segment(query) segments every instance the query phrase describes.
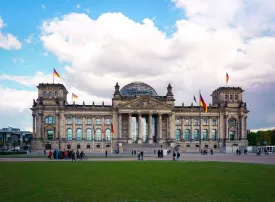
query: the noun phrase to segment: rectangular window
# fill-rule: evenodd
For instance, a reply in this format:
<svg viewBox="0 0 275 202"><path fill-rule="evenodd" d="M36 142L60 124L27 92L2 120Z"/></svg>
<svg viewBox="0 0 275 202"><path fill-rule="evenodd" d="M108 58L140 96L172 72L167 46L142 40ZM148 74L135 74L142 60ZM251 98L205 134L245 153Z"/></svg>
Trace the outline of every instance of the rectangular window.
<svg viewBox="0 0 275 202"><path fill-rule="evenodd" d="M90 149L90 145L87 145L87 149Z"/></svg>
<svg viewBox="0 0 275 202"><path fill-rule="evenodd" d="M91 119L87 119L87 124L91 124Z"/></svg>
<svg viewBox="0 0 275 202"><path fill-rule="evenodd" d="M231 94L230 96L230 100L233 100L233 96Z"/></svg>
<svg viewBox="0 0 275 202"><path fill-rule="evenodd" d="M185 125L188 126L190 125L190 122L187 118L187 120L185 120Z"/></svg>
<svg viewBox="0 0 275 202"><path fill-rule="evenodd" d="M235 96L235 100L237 101L238 100L238 96L236 94Z"/></svg>
<svg viewBox="0 0 275 202"><path fill-rule="evenodd" d="M77 123L75 124L81 124L82 122L83 121L79 118L77 118Z"/></svg>
<svg viewBox="0 0 275 202"><path fill-rule="evenodd" d="M217 120L216 119L212 119L212 125L217 125Z"/></svg>
<svg viewBox="0 0 275 202"><path fill-rule="evenodd" d="M77 149L80 149L82 147L79 145L77 145Z"/></svg>
<svg viewBox="0 0 275 202"><path fill-rule="evenodd" d="M101 119L96 119L96 124L101 124Z"/></svg>
<svg viewBox="0 0 275 202"><path fill-rule="evenodd" d="M205 117L204 121L204 125L208 125L208 121Z"/></svg>
<svg viewBox="0 0 275 202"><path fill-rule="evenodd" d="M178 118L176 121L176 126L180 126L181 124L181 122Z"/></svg>
<svg viewBox="0 0 275 202"><path fill-rule="evenodd" d="M68 118L67 120L67 124L72 124L72 118Z"/></svg>
<svg viewBox="0 0 275 202"><path fill-rule="evenodd" d="M53 130L48 130L47 132L48 140L53 140L53 136L54 132Z"/></svg>
<svg viewBox="0 0 275 202"><path fill-rule="evenodd" d="M106 119L105 122L105 124L109 124L107 125L111 124L111 120L110 119Z"/></svg>

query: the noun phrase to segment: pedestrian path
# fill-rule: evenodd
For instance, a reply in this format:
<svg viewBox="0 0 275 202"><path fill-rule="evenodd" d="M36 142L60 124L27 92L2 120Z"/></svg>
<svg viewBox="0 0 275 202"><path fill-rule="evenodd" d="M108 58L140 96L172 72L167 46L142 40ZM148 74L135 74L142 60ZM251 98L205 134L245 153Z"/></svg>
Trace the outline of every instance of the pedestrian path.
<svg viewBox="0 0 275 202"><path fill-rule="evenodd" d="M252 155L240 155L242 156L222 154L218 155L208 155L190 154L186 155L182 154L181 157L180 161L207 161L228 162L258 163L261 164L275 164L275 155L260 156ZM0 158L0 162L62 162L71 161L69 160L50 160L46 158ZM81 162L88 161L138 161L137 158L129 157L119 158L111 157L104 157L100 158L100 157L95 158L91 157L87 159L89 160L76 160L79 161L83 161ZM159 158L152 156L144 156L144 160L142 161L172 161L172 156L164 156L163 158Z"/></svg>

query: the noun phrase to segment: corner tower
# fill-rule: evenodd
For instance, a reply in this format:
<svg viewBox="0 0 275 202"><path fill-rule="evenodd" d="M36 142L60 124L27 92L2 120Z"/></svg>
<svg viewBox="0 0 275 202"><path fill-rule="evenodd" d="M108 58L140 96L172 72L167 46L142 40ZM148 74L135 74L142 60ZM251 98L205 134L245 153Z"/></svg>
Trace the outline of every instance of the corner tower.
<svg viewBox="0 0 275 202"><path fill-rule="evenodd" d="M217 89L211 94L212 98L212 106L217 107L223 106L228 107L239 107L243 102L243 98L242 94L244 90L243 90L239 87L221 87Z"/></svg>

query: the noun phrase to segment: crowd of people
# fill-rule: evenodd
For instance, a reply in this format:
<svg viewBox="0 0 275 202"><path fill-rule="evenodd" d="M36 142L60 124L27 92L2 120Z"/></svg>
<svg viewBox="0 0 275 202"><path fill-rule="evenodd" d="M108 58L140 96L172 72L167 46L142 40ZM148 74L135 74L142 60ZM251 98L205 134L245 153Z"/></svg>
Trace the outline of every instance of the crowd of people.
<svg viewBox="0 0 275 202"><path fill-rule="evenodd" d="M49 151L48 156L48 157L50 160L53 159L71 159L72 161L76 161L76 159L80 159L81 160L85 158L87 158L84 153L83 151L79 152L78 149L75 153L74 150L69 150L65 151L67 150L62 151L62 150L57 149L52 152L53 151ZM44 155L46 155L46 150L44 150Z"/></svg>

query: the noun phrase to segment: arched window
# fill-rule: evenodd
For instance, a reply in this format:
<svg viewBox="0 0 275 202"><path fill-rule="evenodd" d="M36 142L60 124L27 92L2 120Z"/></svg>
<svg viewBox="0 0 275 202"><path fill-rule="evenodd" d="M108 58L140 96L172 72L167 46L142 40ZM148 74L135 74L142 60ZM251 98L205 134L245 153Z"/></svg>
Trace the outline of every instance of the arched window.
<svg viewBox="0 0 275 202"><path fill-rule="evenodd" d="M58 97L58 93L59 92L55 91L54 96L57 97Z"/></svg>
<svg viewBox="0 0 275 202"><path fill-rule="evenodd" d="M185 139L186 141L190 141L190 131L191 130L187 129L185 131Z"/></svg>
<svg viewBox="0 0 275 202"><path fill-rule="evenodd" d="M76 134L77 132L76 136L76 140L80 141L81 139L82 141L82 129L77 129Z"/></svg>
<svg viewBox="0 0 275 202"><path fill-rule="evenodd" d="M228 121L229 128L230 127L235 127L237 124L237 122L235 118L230 118Z"/></svg>
<svg viewBox="0 0 275 202"><path fill-rule="evenodd" d="M203 131L202 137L203 135L202 140L206 141L208 139L207 135L208 137L208 131L209 130L205 129Z"/></svg>
<svg viewBox="0 0 275 202"><path fill-rule="evenodd" d="M105 138L107 142L110 142L111 140L111 130L110 129L106 129L105 132Z"/></svg>
<svg viewBox="0 0 275 202"><path fill-rule="evenodd" d="M43 95L44 93L44 97L47 97L48 95L47 91L44 91Z"/></svg>
<svg viewBox="0 0 275 202"><path fill-rule="evenodd" d="M49 93L49 97L52 97L52 92L50 91Z"/></svg>
<svg viewBox="0 0 275 202"><path fill-rule="evenodd" d="M68 128L70 129L67 129L67 139L68 141L72 141L73 138L72 129Z"/></svg>
<svg viewBox="0 0 275 202"><path fill-rule="evenodd" d="M180 141L180 138L181 132L178 128L175 132L175 135L176 141Z"/></svg>
<svg viewBox="0 0 275 202"><path fill-rule="evenodd" d="M194 131L194 141L198 141L199 139L199 131L200 130L196 129Z"/></svg>
<svg viewBox="0 0 275 202"><path fill-rule="evenodd" d="M92 130L91 129L87 129L86 132L86 139L87 141L91 141L92 139Z"/></svg>
<svg viewBox="0 0 275 202"><path fill-rule="evenodd" d="M212 140L215 141L216 141L216 130L214 128L212 131Z"/></svg>
<svg viewBox="0 0 275 202"><path fill-rule="evenodd" d="M101 141L101 129L97 129L96 131L96 135L95 140L97 141Z"/></svg>
<svg viewBox="0 0 275 202"><path fill-rule="evenodd" d="M194 119L194 125L197 125L195 126L199 125L199 120L198 119Z"/></svg>
<svg viewBox="0 0 275 202"><path fill-rule="evenodd" d="M49 116L45 118L45 123L48 124L55 124L55 118L51 116Z"/></svg>

